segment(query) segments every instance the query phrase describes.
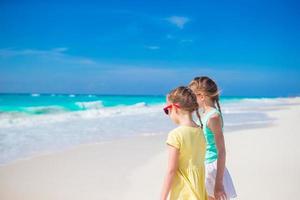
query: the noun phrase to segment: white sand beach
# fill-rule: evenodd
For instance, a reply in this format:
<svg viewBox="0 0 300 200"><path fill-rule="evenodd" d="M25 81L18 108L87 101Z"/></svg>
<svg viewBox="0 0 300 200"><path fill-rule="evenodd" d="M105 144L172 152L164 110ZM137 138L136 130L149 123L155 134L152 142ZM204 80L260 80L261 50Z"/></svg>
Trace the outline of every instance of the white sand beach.
<svg viewBox="0 0 300 200"><path fill-rule="evenodd" d="M85 199L92 200L114 200L118 199L129 200L150 200L159 199L160 192L167 162L167 158L165 142L166 134L153 136L143 136L90 145L83 145L66 151L39 156L24 160L19 160L0 167L0 200L81 200ZM233 177L239 199L244 200L268 200L297 199L297 194L300 184L300 150L299 145L300 137L297 125L300 120L300 101L298 104L279 107L265 111L268 116L276 120L268 126L237 130L225 134L227 151L227 166Z"/></svg>

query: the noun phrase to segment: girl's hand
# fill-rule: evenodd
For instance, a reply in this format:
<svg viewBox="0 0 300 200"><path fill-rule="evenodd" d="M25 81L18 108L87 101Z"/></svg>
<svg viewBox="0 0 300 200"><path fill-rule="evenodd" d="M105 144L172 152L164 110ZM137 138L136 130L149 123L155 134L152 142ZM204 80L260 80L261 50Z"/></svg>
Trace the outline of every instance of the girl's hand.
<svg viewBox="0 0 300 200"><path fill-rule="evenodd" d="M226 200L227 198L224 188L223 184L222 183L220 184L216 184L215 187L214 192L214 196L216 200Z"/></svg>

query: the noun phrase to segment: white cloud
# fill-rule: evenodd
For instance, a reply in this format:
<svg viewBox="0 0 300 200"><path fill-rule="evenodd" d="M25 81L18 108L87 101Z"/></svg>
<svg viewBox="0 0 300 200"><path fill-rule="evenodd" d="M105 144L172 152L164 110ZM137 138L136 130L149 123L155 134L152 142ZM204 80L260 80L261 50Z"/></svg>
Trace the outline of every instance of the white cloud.
<svg viewBox="0 0 300 200"><path fill-rule="evenodd" d="M157 50L161 48L158 46L146 46L147 49L152 50Z"/></svg>
<svg viewBox="0 0 300 200"><path fill-rule="evenodd" d="M0 57L7 57L26 56L30 56L42 58L46 58L52 60L56 60L62 62L74 63L87 64L93 64L96 62L91 59L82 57L75 56L71 56L65 52L69 49L64 47L60 47L58 48L50 49L50 50L30 49L11 49L13 48L0 49Z"/></svg>
<svg viewBox="0 0 300 200"><path fill-rule="evenodd" d="M178 28L183 29L186 23L190 21L191 20L187 17L177 16L172 16L165 19L172 24L176 25Z"/></svg>

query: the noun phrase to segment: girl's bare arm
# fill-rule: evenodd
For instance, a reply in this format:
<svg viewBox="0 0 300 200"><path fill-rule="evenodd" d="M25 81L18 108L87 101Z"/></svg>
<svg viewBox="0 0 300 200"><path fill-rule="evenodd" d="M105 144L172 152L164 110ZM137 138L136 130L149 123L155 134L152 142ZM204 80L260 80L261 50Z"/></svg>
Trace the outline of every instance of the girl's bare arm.
<svg viewBox="0 0 300 200"><path fill-rule="evenodd" d="M168 150L169 154L168 165L166 175L165 177L163 186L161 196L161 200L167 200L168 195L173 181L173 178L177 170L178 166L178 164L179 150L172 146L168 145Z"/></svg>
<svg viewBox="0 0 300 200"><path fill-rule="evenodd" d="M224 137L222 129L222 120L220 116L219 115L215 115L210 118L208 122L208 126L212 131L214 134L216 145L218 151L217 170L216 178L215 183L215 198L217 199L221 196L225 196L225 192L223 186L223 179L225 167L226 159L226 151Z"/></svg>

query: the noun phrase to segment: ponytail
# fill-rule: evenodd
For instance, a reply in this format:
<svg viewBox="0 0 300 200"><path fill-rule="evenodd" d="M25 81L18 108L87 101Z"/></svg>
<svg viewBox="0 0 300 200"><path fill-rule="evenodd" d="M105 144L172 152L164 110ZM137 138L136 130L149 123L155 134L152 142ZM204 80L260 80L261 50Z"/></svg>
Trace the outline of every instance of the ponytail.
<svg viewBox="0 0 300 200"><path fill-rule="evenodd" d="M222 114L221 107L220 108L219 98L217 98L216 101L217 106L220 113Z"/></svg>
<svg viewBox="0 0 300 200"><path fill-rule="evenodd" d="M218 99L217 97L216 102L218 109L219 113L220 111L220 115L222 122L222 126L223 128L224 120L223 122L223 117L220 105L219 101L219 97Z"/></svg>
<svg viewBox="0 0 300 200"><path fill-rule="evenodd" d="M196 114L199 120L201 129L203 129L203 125L200 114L198 109L196 109Z"/></svg>

